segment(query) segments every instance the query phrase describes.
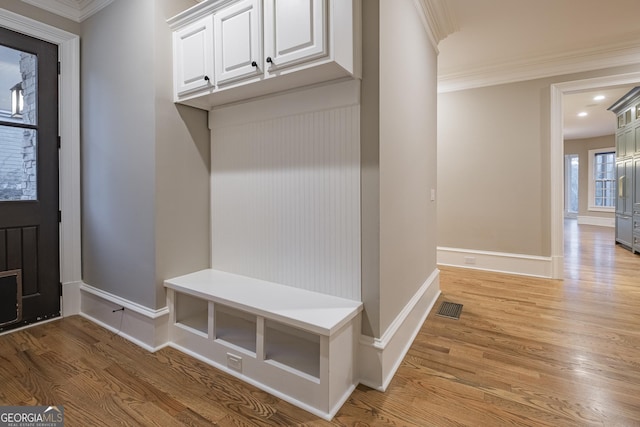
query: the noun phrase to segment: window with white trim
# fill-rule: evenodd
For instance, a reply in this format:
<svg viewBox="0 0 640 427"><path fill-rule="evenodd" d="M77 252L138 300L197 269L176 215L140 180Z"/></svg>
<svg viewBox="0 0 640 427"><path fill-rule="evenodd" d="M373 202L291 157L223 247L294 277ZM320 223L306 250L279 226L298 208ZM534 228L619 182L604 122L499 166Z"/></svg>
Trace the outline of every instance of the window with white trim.
<svg viewBox="0 0 640 427"><path fill-rule="evenodd" d="M615 148L606 148L604 149L589 150L589 210L596 211L613 212L615 208L616 196L616 159Z"/></svg>

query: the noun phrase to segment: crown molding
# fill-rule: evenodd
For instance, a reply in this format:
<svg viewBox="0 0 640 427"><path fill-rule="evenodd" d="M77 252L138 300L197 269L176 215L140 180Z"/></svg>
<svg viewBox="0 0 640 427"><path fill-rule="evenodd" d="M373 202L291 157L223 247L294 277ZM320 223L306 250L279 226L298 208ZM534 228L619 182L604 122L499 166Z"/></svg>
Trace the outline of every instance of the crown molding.
<svg viewBox="0 0 640 427"><path fill-rule="evenodd" d="M74 21L77 22L81 22L113 2L113 0L22 0L22 1Z"/></svg>
<svg viewBox="0 0 640 427"><path fill-rule="evenodd" d="M453 14L450 10L446 2L442 0L414 0L414 3L431 42L434 49L438 52L438 43L450 34L458 30L457 23Z"/></svg>
<svg viewBox="0 0 640 427"><path fill-rule="evenodd" d="M555 76L635 64L640 63L640 43L636 40L630 40L586 49L516 60L499 64L470 68L457 72L440 72L438 78L438 92L440 93L524 81Z"/></svg>

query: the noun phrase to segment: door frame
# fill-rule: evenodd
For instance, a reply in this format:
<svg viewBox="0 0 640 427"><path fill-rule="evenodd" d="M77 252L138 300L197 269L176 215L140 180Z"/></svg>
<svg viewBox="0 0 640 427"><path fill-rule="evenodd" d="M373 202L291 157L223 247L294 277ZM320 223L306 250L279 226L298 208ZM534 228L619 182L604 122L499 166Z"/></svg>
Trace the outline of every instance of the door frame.
<svg viewBox="0 0 640 427"><path fill-rule="evenodd" d="M81 251L80 228L81 230L80 177L80 36L0 8L0 26L58 45L59 60L61 65L61 72L59 78L59 131L61 139L61 148L59 152L59 179L60 197L59 204L62 215L60 226L60 280L63 286L61 316L68 316L80 313Z"/></svg>
<svg viewBox="0 0 640 427"><path fill-rule="evenodd" d="M580 91L591 90L620 85L640 84L640 72L633 73L612 75L595 78L558 83L550 85L550 154L551 186L550 190L551 198L551 237L552 279L562 279L564 275L564 151L563 124L563 96Z"/></svg>

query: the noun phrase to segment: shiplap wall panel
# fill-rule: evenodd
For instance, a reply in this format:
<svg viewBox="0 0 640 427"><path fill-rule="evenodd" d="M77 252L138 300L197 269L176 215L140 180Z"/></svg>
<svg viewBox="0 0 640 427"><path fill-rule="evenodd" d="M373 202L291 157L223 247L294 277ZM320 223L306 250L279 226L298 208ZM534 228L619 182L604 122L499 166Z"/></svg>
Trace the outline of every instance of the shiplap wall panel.
<svg viewBox="0 0 640 427"><path fill-rule="evenodd" d="M350 105L228 126L212 126L212 268L360 301L360 184L359 105Z"/></svg>

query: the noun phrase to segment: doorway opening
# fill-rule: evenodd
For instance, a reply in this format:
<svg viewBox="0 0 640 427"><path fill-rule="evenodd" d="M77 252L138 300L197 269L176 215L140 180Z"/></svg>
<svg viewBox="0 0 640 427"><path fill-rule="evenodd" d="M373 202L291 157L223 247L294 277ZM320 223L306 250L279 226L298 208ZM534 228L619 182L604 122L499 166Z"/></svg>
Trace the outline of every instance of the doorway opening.
<svg viewBox="0 0 640 427"><path fill-rule="evenodd" d="M565 257L564 253L565 233L565 162L564 143L563 106L565 95L575 94L581 92L631 85L638 85L640 81L640 72L626 74L606 76L597 78L552 84L551 86L550 137L551 184L551 231L552 277L556 279L564 278Z"/></svg>

